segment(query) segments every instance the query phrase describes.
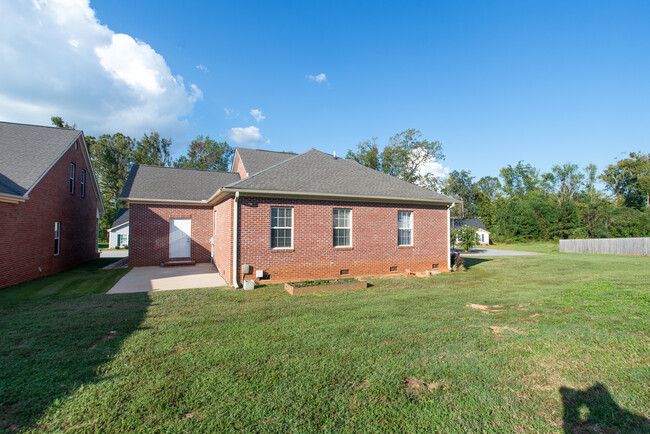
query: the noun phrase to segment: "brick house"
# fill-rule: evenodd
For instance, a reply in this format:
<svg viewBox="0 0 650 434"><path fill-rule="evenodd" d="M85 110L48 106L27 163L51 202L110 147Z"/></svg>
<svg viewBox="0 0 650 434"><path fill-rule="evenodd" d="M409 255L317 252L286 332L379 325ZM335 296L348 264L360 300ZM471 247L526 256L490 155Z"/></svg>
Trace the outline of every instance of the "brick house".
<svg viewBox="0 0 650 434"><path fill-rule="evenodd" d="M98 218L105 212L82 131L67 129L0 122L0 247L0 288L8 286L60 271L97 257Z"/></svg>
<svg viewBox="0 0 650 434"><path fill-rule="evenodd" d="M449 210L456 200L363 166L353 161L332 156L313 149L301 154L286 153L236 148L231 172L206 171L136 165L132 168L121 197L130 207L130 266L158 265L172 260L194 262L213 262L225 279L235 287L245 279L263 279L273 282L307 279L371 275L449 269Z"/></svg>

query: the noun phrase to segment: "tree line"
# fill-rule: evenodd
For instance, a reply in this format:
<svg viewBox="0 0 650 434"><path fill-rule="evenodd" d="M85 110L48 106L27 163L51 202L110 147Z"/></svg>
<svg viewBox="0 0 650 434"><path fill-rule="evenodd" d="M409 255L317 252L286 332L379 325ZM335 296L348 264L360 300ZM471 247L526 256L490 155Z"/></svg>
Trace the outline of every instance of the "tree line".
<svg viewBox="0 0 650 434"><path fill-rule="evenodd" d="M454 170L443 180L426 170L431 163L441 161L445 158L440 141L426 140L418 129L407 129L391 137L382 149L376 137L360 143L353 149L348 150L346 157L371 168L461 200L462 204L452 208L452 216L459 218L481 218L495 241L553 240L563 238L593 238L650 236L650 154L635 152L607 167L599 174L596 165L590 164L582 168L569 162L553 166L550 172L544 173L530 164L522 161L502 168L497 176L484 176L476 181L469 170ZM139 164L208 170L228 170L235 149L226 142L218 142L200 135L189 144L185 154L173 159L170 154L172 141L153 131L137 140L121 133L85 137L106 211L100 222L100 239L104 240L121 205L119 198L132 165ZM52 117L52 123L59 128L75 128L58 117ZM604 185L604 191L597 188L598 180Z"/></svg>
<svg viewBox="0 0 650 434"><path fill-rule="evenodd" d="M171 158L170 149L173 140L161 137L158 132L153 131L148 134L144 133L140 139L135 139L119 132L112 134L102 134L96 137L92 136L85 136L86 142L95 173L106 212L100 220L100 229L99 233L100 241L106 241L108 235L106 230L111 227L118 211L124 204L118 201L131 167L135 164L197 169L204 170L227 170L235 150L226 142L217 142L209 137L200 135L189 144L185 154L175 159ZM60 117L55 116L51 118L52 124L60 128L75 128L76 124L70 125Z"/></svg>
<svg viewBox="0 0 650 434"><path fill-rule="evenodd" d="M650 236L650 154L634 152L599 172L595 165L590 164L582 168L570 162L554 165L548 174L523 161L503 167L497 176L485 176L477 180L469 170L453 170L444 181L425 172L426 164L444 159L441 142L424 140L418 130L410 129L392 136L381 151L376 138L362 142L348 152L347 157L374 169L390 174L461 200L462 204L452 208L452 216L458 218L481 218L487 228L492 234L491 239L502 242L536 240L551 240L571 238L593 238ZM604 190L598 189L598 180L604 185Z"/></svg>

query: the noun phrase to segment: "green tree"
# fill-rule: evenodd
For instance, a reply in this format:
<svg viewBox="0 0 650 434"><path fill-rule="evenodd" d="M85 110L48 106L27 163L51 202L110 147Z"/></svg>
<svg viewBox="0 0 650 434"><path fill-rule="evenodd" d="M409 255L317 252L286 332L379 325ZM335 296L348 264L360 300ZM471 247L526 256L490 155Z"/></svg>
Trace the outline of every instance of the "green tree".
<svg viewBox="0 0 650 434"><path fill-rule="evenodd" d="M409 129L390 137L389 144L383 151L381 155L381 170L385 173L398 177L406 181L417 183L425 181L426 177L421 172L425 165L436 160L443 160L444 156L441 143L437 141L430 141L422 139L422 135L419 130Z"/></svg>
<svg viewBox="0 0 650 434"><path fill-rule="evenodd" d="M67 123L63 121L62 117L58 116L51 116L51 121L53 125L59 128L71 129L75 129L76 128L76 124L70 125Z"/></svg>
<svg viewBox="0 0 650 434"><path fill-rule="evenodd" d="M363 165L397 177L406 181L415 183L430 188L437 187L437 181L433 175L423 171L426 165L436 160L443 160L442 145L437 141L430 141L423 139L420 130L408 129L391 137L387 146L380 153L376 138L358 144L356 151L349 150L345 158L354 160Z"/></svg>
<svg viewBox="0 0 650 434"><path fill-rule="evenodd" d="M443 187L443 193L463 201L463 203L451 209L455 217L464 218L476 218L478 210L475 201L475 191L473 187L473 178L470 171L463 170L461 171L453 170L446 180Z"/></svg>
<svg viewBox="0 0 650 434"><path fill-rule="evenodd" d="M376 170L381 171L381 166L380 155L377 144L377 137L367 140L358 144L356 151L348 150L346 157L347 159L351 159L356 161L362 165Z"/></svg>
<svg viewBox="0 0 650 434"><path fill-rule="evenodd" d="M599 177L604 181L608 190L615 194L621 204L635 209L650 208L650 154L635 153L631 152L628 158L619 161L614 165L610 165Z"/></svg>
<svg viewBox="0 0 650 434"><path fill-rule="evenodd" d="M510 197L519 196L524 196L539 189L541 184L539 170L529 164L525 164L520 160L514 168L510 165L501 169L500 175L503 180L502 187L503 191Z"/></svg>
<svg viewBox="0 0 650 434"><path fill-rule="evenodd" d="M217 142L209 138L209 136L204 137L199 135L196 139L191 142L188 149L187 155L179 157L174 163L175 167L191 168L205 170L217 170L224 171L228 170L229 163L231 158L234 153L234 149L225 142Z"/></svg>
<svg viewBox="0 0 650 434"><path fill-rule="evenodd" d="M142 138L136 143L132 155L132 162L135 164L141 164L159 166L170 166L171 164L170 148L172 143L171 139L161 138L158 132L151 132L151 135L144 134Z"/></svg>
<svg viewBox="0 0 650 434"><path fill-rule="evenodd" d="M551 172L544 175L543 178L549 186L551 191L556 194L559 206L561 206L568 201L573 201L576 195L580 192L583 185L584 175L579 169L578 164L566 163L562 165L554 165Z"/></svg>
<svg viewBox="0 0 650 434"><path fill-rule="evenodd" d="M456 239L460 239L460 245L463 250L469 251L477 244L478 240L476 232L476 228L468 226L462 226L454 231L455 233Z"/></svg>

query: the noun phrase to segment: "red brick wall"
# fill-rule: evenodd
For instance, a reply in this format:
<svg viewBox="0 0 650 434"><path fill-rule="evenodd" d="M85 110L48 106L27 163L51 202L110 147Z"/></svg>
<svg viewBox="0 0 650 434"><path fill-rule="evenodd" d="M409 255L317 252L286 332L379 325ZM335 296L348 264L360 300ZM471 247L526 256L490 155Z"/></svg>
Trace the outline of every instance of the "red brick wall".
<svg viewBox="0 0 650 434"><path fill-rule="evenodd" d="M298 200L241 197L240 202L240 229L239 264L250 264L253 268L252 273L244 278L253 278L256 269L262 269L268 272L273 282L307 279L340 277L340 269L349 269L349 276L358 276L378 274L390 274L390 266L398 266L398 273L402 273L407 269L416 272L432 269L432 264L438 263L440 271L447 271L448 258L447 207L441 206ZM294 210L294 245L292 250L270 250L270 206L292 206ZM352 208L352 248L344 249L332 247L332 212L333 208ZM413 210L413 247L397 247L397 218L398 210ZM241 267L238 267L238 278L241 284Z"/></svg>
<svg viewBox="0 0 650 434"><path fill-rule="evenodd" d="M214 263L220 273L230 285L232 282L232 252L233 206L234 199L230 198L218 204L214 208L216 220L214 237L215 241L214 250Z"/></svg>
<svg viewBox="0 0 650 434"><path fill-rule="evenodd" d="M39 182L29 195L29 200L18 204L0 203L0 288L61 271L91 259L98 257L96 246L97 216L98 199L93 188L90 169L86 164L82 151L84 144L80 142L77 150L73 145ZM57 221L61 222L60 255L54 256L54 226ZM69 194L70 163L76 163L75 194ZM80 184L82 169L86 170L86 198L81 197Z"/></svg>
<svg viewBox="0 0 650 434"><path fill-rule="evenodd" d="M243 179L247 177L247 173L246 173L245 169L241 160L239 160L235 171L240 174L241 179Z"/></svg>
<svg viewBox="0 0 650 434"><path fill-rule="evenodd" d="M169 247L170 219L175 218L191 218L191 235L192 239L191 250L191 259L199 263L209 263L211 258L210 238L212 234L212 207L207 206L140 204L130 204L129 218L130 222L129 251L129 266L151 266L158 265L169 260Z"/></svg>

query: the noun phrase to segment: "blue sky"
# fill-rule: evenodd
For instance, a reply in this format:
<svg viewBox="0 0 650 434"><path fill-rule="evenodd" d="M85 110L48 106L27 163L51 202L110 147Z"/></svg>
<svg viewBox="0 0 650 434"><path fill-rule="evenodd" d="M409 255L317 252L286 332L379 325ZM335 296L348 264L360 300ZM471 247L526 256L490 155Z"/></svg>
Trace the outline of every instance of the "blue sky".
<svg viewBox="0 0 650 434"><path fill-rule="evenodd" d="M630 151L650 149L650 2L563 1L389 2L178 2L101 0L24 1L20 6L0 6L5 46L25 47L28 54L10 56L0 48L0 61L15 68L14 74L0 72L0 119L47 124L54 111L89 133L123 131L137 137L153 128L172 138L176 155L198 134L250 147L301 152L312 147L341 155L361 141L375 136L384 145L392 134L411 128L420 129L427 139L441 141L447 158L441 162L446 169L470 170L474 176L497 175L500 168L523 159L546 172L555 162L596 163L600 170ZM11 13L42 24L31 38L10 35ZM71 63L79 65L78 78L57 80ZM58 56L36 56L40 51L60 47ZM33 61L39 74L19 73ZM259 110L264 118L252 116L251 110ZM84 58L97 66L82 65ZM46 11L59 5L59 12ZM72 36L70 28L81 29ZM326 80L314 79L324 73Z"/></svg>

